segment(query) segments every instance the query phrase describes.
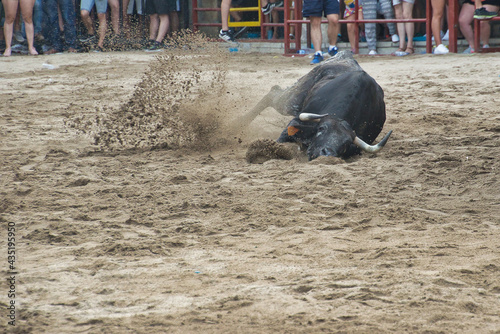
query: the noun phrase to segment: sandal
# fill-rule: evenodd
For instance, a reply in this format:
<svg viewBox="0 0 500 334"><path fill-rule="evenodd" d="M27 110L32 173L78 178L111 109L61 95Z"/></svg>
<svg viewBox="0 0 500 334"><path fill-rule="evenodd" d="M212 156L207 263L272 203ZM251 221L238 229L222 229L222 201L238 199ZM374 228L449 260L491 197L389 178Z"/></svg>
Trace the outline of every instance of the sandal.
<svg viewBox="0 0 500 334"><path fill-rule="evenodd" d="M403 56L407 55L407 54L404 49L400 48L399 48L392 54L395 56Z"/></svg>
<svg viewBox="0 0 500 334"><path fill-rule="evenodd" d="M414 48L412 47L407 47L405 52L407 55L411 55L414 54Z"/></svg>

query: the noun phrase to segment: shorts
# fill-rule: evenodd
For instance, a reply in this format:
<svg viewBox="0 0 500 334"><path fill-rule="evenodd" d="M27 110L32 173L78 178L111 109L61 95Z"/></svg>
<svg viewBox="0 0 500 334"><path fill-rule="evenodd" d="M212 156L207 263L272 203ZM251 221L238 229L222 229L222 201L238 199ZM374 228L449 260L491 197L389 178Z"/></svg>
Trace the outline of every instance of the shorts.
<svg viewBox="0 0 500 334"><path fill-rule="evenodd" d="M500 0L485 0L481 2L483 3L481 4L485 5L489 5L496 6L500 7ZM469 0L465 0L464 3L475 5L474 1Z"/></svg>
<svg viewBox="0 0 500 334"><path fill-rule="evenodd" d="M97 13L106 13L107 9L107 0L81 0L80 9L81 10L85 10L89 12L91 12L92 9L95 3Z"/></svg>
<svg viewBox="0 0 500 334"><path fill-rule="evenodd" d="M405 2L413 4L415 3L415 0L393 0L393 6L401 4L403 2Z"/></svg>
<svg viewBox="0 0 500 334"><path fill-rule="evenodd" d="M176 0L147 0L145 8L148 15L155 14L163 15L176 11L177 5Z"/></svg>
<svg viewBox="0 0 500 334"><path fill-rule="evenodd" d="M304 17L319 17L325 16L332 14L340 14L340 7L339 0L304 0L303 5L302 13Z"/></svg>
<svg viewBox="0 0 500 334"><path fill-rule="evenodd" d="M344 0L345 5L344 18L348 17L354 14L355 12L355 0ZM359 11L362 12L362 6L360 1L358 0Z"/></svg>
<svg viewBox="0 0 500 334"><path fill-rule="evenodd" d="M127 14L131 16L134 12L134 4L135 2L136 13L140 15L144 14L143 13L142 9L142 5L143 1L145 4L146 0L130 0L129 3L127 10Z"/></svg>

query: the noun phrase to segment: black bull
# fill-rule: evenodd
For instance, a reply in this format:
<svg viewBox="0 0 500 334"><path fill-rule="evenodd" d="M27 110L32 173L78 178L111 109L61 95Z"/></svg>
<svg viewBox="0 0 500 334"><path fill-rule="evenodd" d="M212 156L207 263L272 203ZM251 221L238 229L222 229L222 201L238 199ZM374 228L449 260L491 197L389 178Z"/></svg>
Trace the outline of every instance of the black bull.
<svg viewBox="0 0 500 334"><path fill-rule="evenodd" d="M377 152L385 145L392 131L387 134L378 145L370 145L381 132L386 119L384 97L384 92L372 77L368 75L348 53L342 52L317 66L306 75L301 78L290 88L284 90L275 85L268 94L247 114L242 118L243 123L249 123L263 110L270 106L283 115L290 115L295 117L279 137L277 142L293 142L297 143L306 150L310 160L322 155L346 158L355 154L359 154L361 150L371 152Z"/></svg>

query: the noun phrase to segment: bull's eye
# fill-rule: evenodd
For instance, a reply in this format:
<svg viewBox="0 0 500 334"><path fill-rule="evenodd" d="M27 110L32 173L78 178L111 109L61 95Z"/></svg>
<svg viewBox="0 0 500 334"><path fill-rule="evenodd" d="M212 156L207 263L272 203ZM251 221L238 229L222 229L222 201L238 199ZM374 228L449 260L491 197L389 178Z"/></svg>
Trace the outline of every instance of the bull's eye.
<svg viewBox="0 0 500 334"><path fill-rule="evenodd" d="M317 131L316 136L318 136L322 135L322 133L326 130L326 126L323 125L319 127Z"/></svg>

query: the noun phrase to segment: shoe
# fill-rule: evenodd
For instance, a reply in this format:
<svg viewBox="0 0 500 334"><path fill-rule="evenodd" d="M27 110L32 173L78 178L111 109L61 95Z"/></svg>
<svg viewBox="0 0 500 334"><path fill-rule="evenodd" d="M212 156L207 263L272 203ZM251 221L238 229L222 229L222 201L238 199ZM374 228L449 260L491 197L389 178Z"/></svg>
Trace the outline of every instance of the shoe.
<svg viewBox="0 0 500 334"><path fill-rule="evenodd" d="M468 54L475 53L475 52L474 48L471 48L470 46L462 52L464 54Z"/></svg>
<svg viewBox="0 0 500 334"><path fill-rule="evenodd" d="M441 44L436 47L435 48L433 52L435 54L448 54L449 52L448 48L445 45Z"/></svg>
<svg viewBox="0 0 500 334"><path fill-rule="evenodd" d="M97 46L93 51L93 52L98 53L104 52L105 51L103 47Z"/></svg>
<svg viewBox="0 0 500 334"><path fill-rule="evenodd" d="M219 34L219 38L220 38L226 42L233 43L234 41L234 39L230 30L226 31L220 30Z"/></svg>
<svg viewBox="0 0 500 334"><path fill-rule="evenodd" d="M323 56L319 54L315 54L313 60L309 63L312 65L317 64L323 61L324 60Z"/></svg>
<svg viewBox="0 0 500 334"><path fill-rule="evenodd" d="M399 42L399 40L400 40L398 35L396 34L394 34L390 37L392 38L392 42L395 43Z"/></svg>
<svg viewBox="0 0 500 334"><path fill-rule="evenodd" d="M282 7L283 5L283 1L281 0L273 3L269 2L266 6L261 8L262 13L265 15L266 15L270 14L275 7Z"/></svg>
<svg viewBox="0 0 500 334"><path fill-rule="evenodd" d="M483 49L486 49L491 47L487 44L484 44L483 47Z"/></svg>
<svg viewBox="0 0 500 334"><path fill-rule="evenodd" d="M492 12L488 11L485 7L481 7L481 8L475 10L474 13L474 18L477 19L490 19L497 16L499 14L496 12Z"/></svg>
<svg viewBox="0 0 500 334"><path fill-rule="evenodd" d="M377 51L375 50L370 50L368 54L369 55L371 56L378 55Z"/></svg>
<svg viewBox="0 0 500 334"><path fill-rule="evenodd" d="M448 41L449 39L449 31L448 29L442 38L443 41Z"/></svg>
<svg viewBox="0 0 500 334"><path fill-rule="evenodd" d="M338 53L338 48L339 47L335 46L328 51L329 55L333 57L334 56Z"/></svg>
<svg viewBox="0 0 500 334"><path fill-rule="evenodd" d="M162 43L155 41L151 46L145 49L146 52L159 52L163 50L163 47Z"/></svg>

